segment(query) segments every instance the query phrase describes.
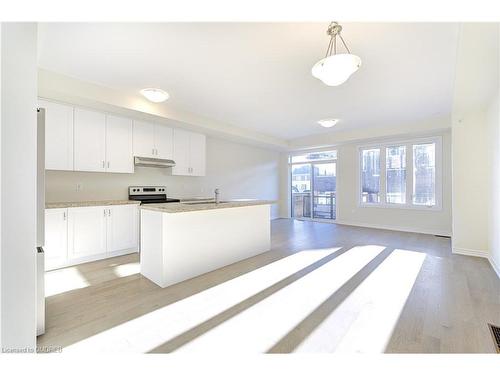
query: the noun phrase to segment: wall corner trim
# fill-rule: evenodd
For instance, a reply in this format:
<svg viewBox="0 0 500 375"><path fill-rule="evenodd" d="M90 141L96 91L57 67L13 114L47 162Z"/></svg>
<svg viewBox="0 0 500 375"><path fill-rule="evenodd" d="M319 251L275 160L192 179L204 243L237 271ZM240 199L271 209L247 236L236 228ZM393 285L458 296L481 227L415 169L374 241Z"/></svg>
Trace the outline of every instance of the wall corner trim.
<svg viewBox="0 0 500 375"><path fill-rule="evenodd" d="M497 264L495 262L491 256L487 258L489 259L490 264L495 272L498 278L500 279L500 266Z"/></svg>

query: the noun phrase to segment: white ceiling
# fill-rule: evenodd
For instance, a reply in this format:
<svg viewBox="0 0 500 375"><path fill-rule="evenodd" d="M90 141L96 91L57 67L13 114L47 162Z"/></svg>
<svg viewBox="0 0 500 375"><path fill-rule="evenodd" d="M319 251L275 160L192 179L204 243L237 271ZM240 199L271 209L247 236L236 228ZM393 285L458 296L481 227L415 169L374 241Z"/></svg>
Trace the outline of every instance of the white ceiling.
<svg viewBox="0 0 500 375"><path fill-rule="evenodd" d="M345 23L343 35L352 52L362 57L363 66L346 83L338 87L328 87L311 76L310 70L314 63L324 56L329 41L325 33L328 23L190 23L149 24L87 23L45 23L39 25L39 67L134 94L144 87L160 87L172 95L166 105L230 124L285 139L291 139L314 134L364 128L413 125L422 120L451 113L458 32L458 25L449 23ZM315 121L327 117L341 118L340 122L334 129L322 129Z"/></svg>

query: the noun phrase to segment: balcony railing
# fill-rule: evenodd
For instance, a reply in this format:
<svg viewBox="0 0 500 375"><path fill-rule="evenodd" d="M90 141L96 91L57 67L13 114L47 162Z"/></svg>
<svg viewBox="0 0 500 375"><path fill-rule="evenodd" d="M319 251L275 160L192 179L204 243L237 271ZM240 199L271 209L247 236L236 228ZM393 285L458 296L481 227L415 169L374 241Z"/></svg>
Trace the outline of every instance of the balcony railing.
<svg viewBox="0 0 500 375"><path fill-rule="evenodd" d="M296 218L307 218L336 219L336 192L333 192L314 195L313 198L313 216L311 216L311 193L292 193L292 216Z"/></svg>

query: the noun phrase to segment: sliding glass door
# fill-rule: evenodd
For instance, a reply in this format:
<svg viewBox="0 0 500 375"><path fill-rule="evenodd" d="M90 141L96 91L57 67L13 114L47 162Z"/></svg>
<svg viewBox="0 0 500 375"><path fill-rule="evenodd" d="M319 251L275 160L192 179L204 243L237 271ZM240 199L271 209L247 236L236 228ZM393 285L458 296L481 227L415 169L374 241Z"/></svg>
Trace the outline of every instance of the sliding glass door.
<svg viewBox="0 0 500 375"><path fill-rule="evenodd" d="M296 164L291 166L291 186L292 208L292 216L296 218L311 218L311 164Z"/></svg>
<svg viewBox="0 0 500 375"><path fill-rule="evenodd" d="M291 216L298 219L313 219L336 220L336 151L328 151L326 152L312 153L290 157L291 185Z"/></svg>
<svg viewBox="0 0 500 375"><path fill-rule="evenodd" d="M313 218L325 219L329 219L333 220L336 219L336 162L324 163L312 164L313 172L313 191L312 199L313 205L312 210L313 214Z"/></svg>

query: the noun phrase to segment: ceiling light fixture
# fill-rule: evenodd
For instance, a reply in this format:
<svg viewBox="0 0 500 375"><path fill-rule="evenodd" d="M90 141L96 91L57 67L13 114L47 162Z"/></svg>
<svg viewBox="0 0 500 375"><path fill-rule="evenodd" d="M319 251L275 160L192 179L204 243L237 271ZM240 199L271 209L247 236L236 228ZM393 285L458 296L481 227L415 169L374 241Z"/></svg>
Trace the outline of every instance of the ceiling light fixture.
<svg viewBox="0 0 500 375"><path fill-rule="evenodd" d="M169 98L169 94L163 90L155 88L147 88L140 91L140 93L147 99L152 102L157 103L163 102L167 100Z"/></svg>
<svg viewBox="0 0 500 375"><path fill-rule="evenodd" d="M339 119L323 119L318 121L318 124L322 126L322 127L329 128L334 126L338 123Z"/></svg>
<svg viewBox="0 0 500 375"><path fill-rule="evenodd" d="M330 41L327 49L326 56L315 64L312 69L312 74L314 77L319 79L328 86L337 86L347 81L350 76L361 67L361 59L357 56L350 53L350 51L341 35L342 28L343 27L336 22L332 22L327 29L327 33L330 37ZM337 36L339 37L347 53L341 53L337 54Z"/></svg>

